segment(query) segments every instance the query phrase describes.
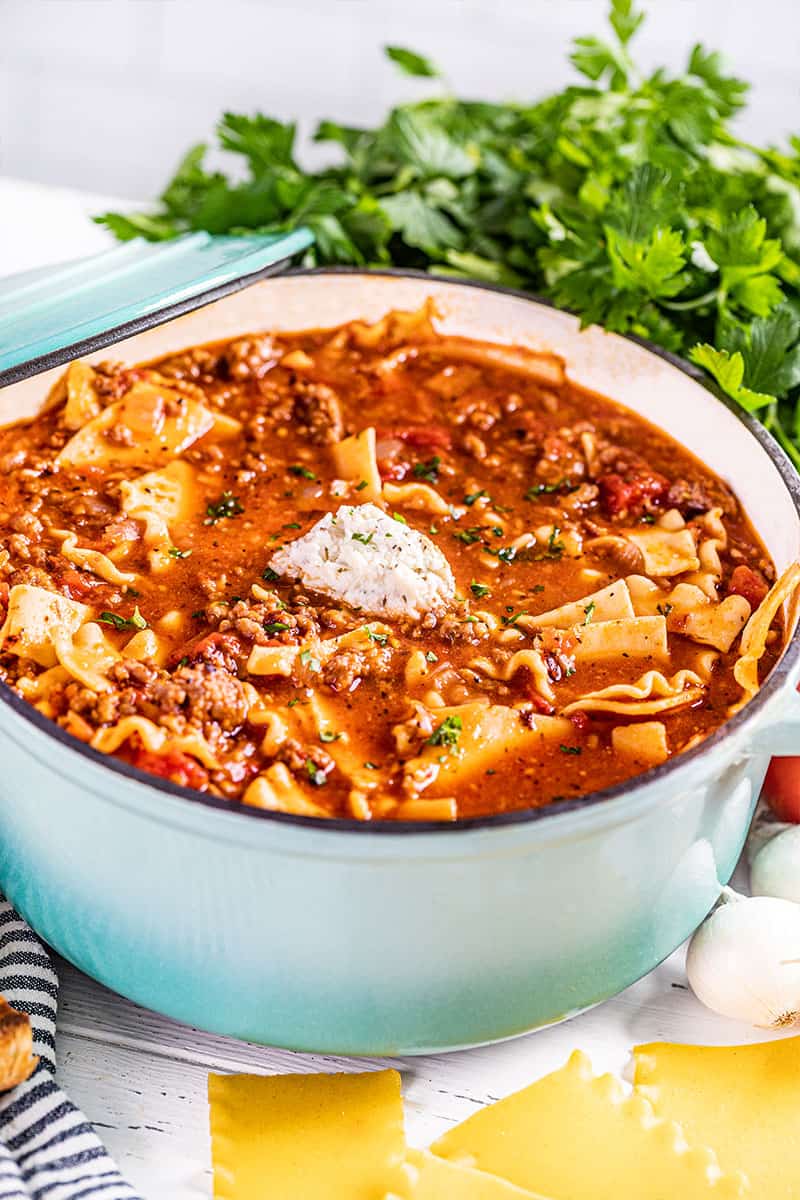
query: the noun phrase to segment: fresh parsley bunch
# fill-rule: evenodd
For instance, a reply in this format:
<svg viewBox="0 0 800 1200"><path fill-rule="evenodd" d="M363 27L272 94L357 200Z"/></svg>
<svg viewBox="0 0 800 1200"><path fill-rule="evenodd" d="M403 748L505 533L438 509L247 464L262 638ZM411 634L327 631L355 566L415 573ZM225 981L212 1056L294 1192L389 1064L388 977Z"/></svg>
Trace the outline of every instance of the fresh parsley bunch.
<svg viewBox="0 0 800 1200"><path fill-rule="evenodd" d="M438 98L398 107L375 129L359 129L323 120L315 140L339 144L341 164L312 173L303 170L294 157L295 127L263 115L224 114L217 131L220 147L246 160L244 181L205 168L206 145L197 145L186 154L154 214L106 214L98 219L120 238L166 239L188 230L234 233L280 231L307 224L316 236L309 262L407 266L525 288L614 331L640 335L690 358L711 373L727 394L762 419L800 469L800 137L784 151L746 144L732 132L731 119L744 103L748 85L724 72L719 56L695 45L683 74L671 79L663 69L643 76L631 56L630 43L644 17L629 0L611 0L609 37L576 39L570 60L586 81L531 105L463 101L449 94L435 67L420 54L388 46L387 55L406 73L440 80Z"/></svg>

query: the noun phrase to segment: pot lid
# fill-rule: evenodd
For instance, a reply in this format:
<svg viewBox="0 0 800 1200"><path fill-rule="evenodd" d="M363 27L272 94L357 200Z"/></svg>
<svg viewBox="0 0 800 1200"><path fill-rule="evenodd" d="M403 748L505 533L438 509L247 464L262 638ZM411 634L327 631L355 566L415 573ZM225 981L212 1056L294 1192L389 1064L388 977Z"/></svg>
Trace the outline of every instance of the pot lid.
<svg viewBox="0 0 800 1200"><path fill-rule="evenodd" d="M138 238L93 257L0 280L0 388L116 342L209 303L284 268L292 257L311 246L314 239L310 229L300 228L288 233L235 237L195 232L167 242L150 243Z"/></svg>

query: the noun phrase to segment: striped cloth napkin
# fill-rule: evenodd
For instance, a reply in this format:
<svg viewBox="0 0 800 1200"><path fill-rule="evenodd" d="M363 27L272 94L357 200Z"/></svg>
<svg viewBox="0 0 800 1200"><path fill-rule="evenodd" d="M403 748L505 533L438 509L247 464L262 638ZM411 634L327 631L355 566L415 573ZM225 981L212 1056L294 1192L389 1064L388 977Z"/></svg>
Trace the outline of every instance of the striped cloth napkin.
<svg viewBox="0 0 800 1200"><path fill-rule="evenodd" d="M0 895L0 991L13 1007L31 1015L34 1051L41 1061L30 1079L0 1097L0 1200L141 1200L139 1193L126 1183L82 1112L73 1105L55 1081L55 1034L59 979L42 944L5 899Z"/></svg>

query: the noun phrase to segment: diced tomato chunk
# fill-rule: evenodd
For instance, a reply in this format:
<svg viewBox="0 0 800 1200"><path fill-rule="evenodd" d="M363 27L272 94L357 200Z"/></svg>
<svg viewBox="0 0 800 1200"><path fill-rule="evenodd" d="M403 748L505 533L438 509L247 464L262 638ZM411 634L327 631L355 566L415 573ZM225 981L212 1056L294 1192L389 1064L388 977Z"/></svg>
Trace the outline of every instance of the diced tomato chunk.
<svg viewBox="0 0 800 1200"><path fill-rule="evenodd" d="M655 472L643 471L626 477L616 473L610 473L597 479L602 502L610 516L639 516L649 504L657 505L664 502L670 485L665 477Z"/></svg>
<svg viewBox="0 0 800 1200"><path fill-rule="evenodd" d="M756 609L769 592L769 586L760 572L746 565L740 564L733 571L728 584L728 594L741 596L748 601L752 609Z"/></svg>
<svg viewBox="0 0 800 1200"><path fill-rule="evenodd" d="M96 588L108 586L104 581L92 578L82 574L74 568L67 568L61 574L59 582L61 586L72 600L83 602L96 598Z"/></svg>
<svg viewBox="0 0 800 1200"><path fill-rule="evenodd" d="M135 767L161 778L168 779L180 785L202 791L207 788L209 779L208 771L187 754L179 751L171 751L161 754L148 751L140 746L131 749L130 761Z"/></svg>
<svg viewBox="0 0 800 1200"><path fill-rule="evenodd" d="M452 437L450 431L441 425L419 425L376 429L376 438L381 439L388 439L395 438L418 450L449 450L452 446Z"/></svg>

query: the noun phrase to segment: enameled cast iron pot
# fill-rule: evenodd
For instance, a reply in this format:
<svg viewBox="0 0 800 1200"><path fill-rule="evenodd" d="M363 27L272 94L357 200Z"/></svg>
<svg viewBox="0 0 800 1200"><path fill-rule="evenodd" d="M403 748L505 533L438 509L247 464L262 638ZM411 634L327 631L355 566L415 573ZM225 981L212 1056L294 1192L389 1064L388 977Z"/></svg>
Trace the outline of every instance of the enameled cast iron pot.
<svg viewBox="0 0 800 1200"><path fill-rule="evenodd" d="M0 886L36 930L78 968L141 1004L210 1030L289 1048L376 1055L442 1050L513 1036L604 1000L647 972L681 943L710 909L737 861L770 755L798 749L800 647L794 642L750 705L696 749L624 785L548 809L446 824L337 823L258 811L201 797L94 752L47 721L3 686L0 690ZM797 477L772 439L743 413L728 406L670 357L597 329L580 332L574 318L517 294L412 275L322 271L273 278L115 346L112 357L133 363L204 342L264 329L292 330L381 317L390 308L412 309L434 296L446 332L548 349L564 357L571 378L632 408L679 439L735 488L780 570L800 555L800 496ZM43 375L0 391L0 419L36 411L51 380Z"/></svg>

